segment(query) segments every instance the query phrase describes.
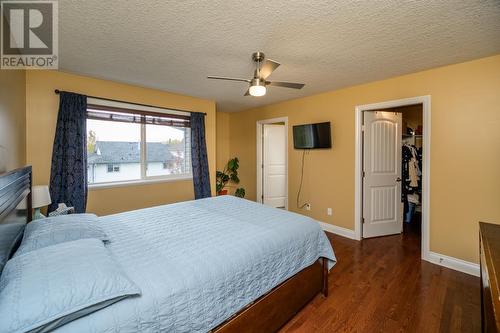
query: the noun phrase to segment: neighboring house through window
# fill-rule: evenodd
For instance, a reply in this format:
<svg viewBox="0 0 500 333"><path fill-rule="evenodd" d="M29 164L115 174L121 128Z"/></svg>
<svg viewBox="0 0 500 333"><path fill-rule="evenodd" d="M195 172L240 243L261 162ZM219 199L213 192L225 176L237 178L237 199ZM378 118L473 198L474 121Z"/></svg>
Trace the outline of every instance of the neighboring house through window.
<svg viewBox="0 0 500 333"><path fill-rule="evenodd" d="M114 106L93 104L89 101L87 109L88 117L87 121L88 179L89 184L101 184L117 182L130 182L144 180L154 180L171 179L191 177L190 126L190 118L188 113L175 111L172 114L131 109L135 106L129 104L122 108Z"/></svg>

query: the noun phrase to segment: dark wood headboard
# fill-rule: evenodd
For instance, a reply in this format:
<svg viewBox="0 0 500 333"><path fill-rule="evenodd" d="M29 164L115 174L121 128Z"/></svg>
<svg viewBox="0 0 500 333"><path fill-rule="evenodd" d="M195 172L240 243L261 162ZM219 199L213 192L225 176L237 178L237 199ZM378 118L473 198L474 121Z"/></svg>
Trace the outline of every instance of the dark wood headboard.
<svg viewBox="0 0 500 333"><path fill-rule="evenodd" d="M26 207L23 211L26 218L25 222L30 222L32 219L32 196L31 192L32 182L32 169L31 165L26 167L17 169L0 175L0 225L4 223L8 223L10 219L13 215L19 215L19 209L16 209L21 201L26 200Z"/></svg>

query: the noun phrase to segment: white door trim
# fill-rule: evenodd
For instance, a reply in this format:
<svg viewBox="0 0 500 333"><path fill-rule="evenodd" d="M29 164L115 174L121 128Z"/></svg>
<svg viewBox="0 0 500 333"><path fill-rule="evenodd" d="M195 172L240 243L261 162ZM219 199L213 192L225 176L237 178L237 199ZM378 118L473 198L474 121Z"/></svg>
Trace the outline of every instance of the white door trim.
<svg viewBox="0 0 500 333"><path fill-rule="evenodd" d="M422 183L422 235L421 258L427 261L431 261L430 254L430 235L430 181L431 131L431 96L428 95L365 105L360 105L355 107L355 224L355 236L357 240L361 240L362 236L362 157L363 150L362 143L362 130L363 112L390 108L416 104L423 104L423 130Z"/></svg>
<svg viewBox="0 0 500 333"><path fill-rule="evenodd" d="M270 124L279 123L283 122L286 129L285 133L286 155L286 192L285 209L288 210L288 117L281 117L279 118L274 118L270 119L260 120L256 122L256 139L257 162L256 166L257 174L257 202L262 203L262 156L263 152L262 148L263 140L262 142L263 124Z"/></svg>

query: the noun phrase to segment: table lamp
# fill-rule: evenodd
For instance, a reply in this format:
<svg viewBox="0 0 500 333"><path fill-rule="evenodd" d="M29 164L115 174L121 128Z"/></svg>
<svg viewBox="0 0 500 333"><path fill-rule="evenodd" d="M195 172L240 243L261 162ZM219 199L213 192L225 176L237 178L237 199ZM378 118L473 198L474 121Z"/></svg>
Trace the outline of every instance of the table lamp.
<svg viewBox="0 0 500 333"><path fill-rule="evenodd" d="M34 220L42 218L46 217L41 214L40 209L41 208L50 204L51 204L51 199L48 186L46 185L40 185L38 186L33 186L32 189L32 205L34 209L35 209L33 218Z"/></svg>

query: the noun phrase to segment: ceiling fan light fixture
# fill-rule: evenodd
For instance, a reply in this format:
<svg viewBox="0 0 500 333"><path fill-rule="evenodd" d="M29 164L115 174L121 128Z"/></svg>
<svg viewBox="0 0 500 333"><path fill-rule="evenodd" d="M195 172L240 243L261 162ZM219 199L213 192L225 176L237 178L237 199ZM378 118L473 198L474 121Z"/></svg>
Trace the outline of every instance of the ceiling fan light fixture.
<svg viewBox="0 0 500 333"><path fill-rule="evenodd" d="M279 87L295 89L300 89L304 87L304 84L300 83L273 81L268 81L267 79L281 64L277 62L269 59L266 59L264 53L260 52L256 52L251 56L255 66L254 76L250 79L232 77L212 76L206 77L209 79L223 80L230 81L246 82L250 86L244 94L244 96L251 96L260 97L266 95L267 91L266 87L270 85L275 87Z"/></svg>
<svg viewBox="0 0 500 333"><path fill-rule="evenodd" d="M266 87L264 86L258 85L260 86L250 86L249 90L249 94L252 96L258 97L263 96L266 94Z"/></svg>
<svg viewBox="0 0 500 333"><path fill-rule="evenodd" d="M249 89L249 94L252 96L258 97L263 96L266 94L266 90L265 82L259 79L253 79L251 82Z"/></svg>

